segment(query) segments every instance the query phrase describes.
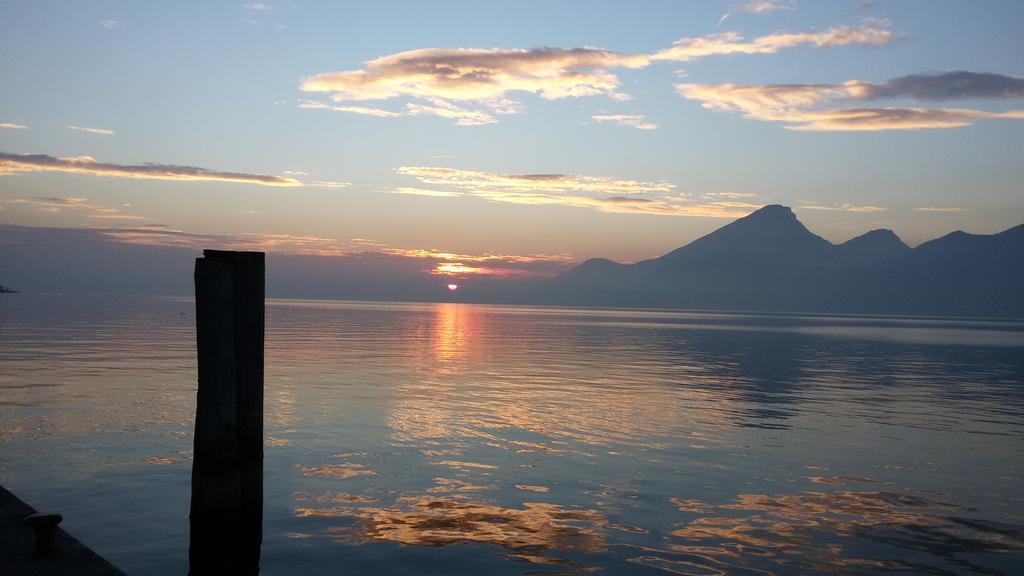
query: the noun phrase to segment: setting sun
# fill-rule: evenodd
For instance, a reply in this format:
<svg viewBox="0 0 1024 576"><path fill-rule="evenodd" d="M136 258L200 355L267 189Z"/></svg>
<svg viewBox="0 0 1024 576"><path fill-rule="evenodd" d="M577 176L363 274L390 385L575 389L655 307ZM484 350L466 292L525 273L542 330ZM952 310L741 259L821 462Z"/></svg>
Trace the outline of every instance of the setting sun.
<svg viewBox="0 0 1024 576"><path fill-rule="evenodd" d="M454 291L458 289L460 287L456 284L448 284L447 287L450 291Z"/></svg>

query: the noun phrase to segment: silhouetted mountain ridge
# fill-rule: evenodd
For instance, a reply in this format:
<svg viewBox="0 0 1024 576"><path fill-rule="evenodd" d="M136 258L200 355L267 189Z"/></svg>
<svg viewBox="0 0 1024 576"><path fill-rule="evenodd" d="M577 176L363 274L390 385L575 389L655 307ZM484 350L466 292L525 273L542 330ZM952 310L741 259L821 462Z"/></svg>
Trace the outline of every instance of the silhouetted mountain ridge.
<svg viewBox="0 0 1024 576"><path fill-rule="evenodd" d="M835 246L836 252L842 255L848 262L867 263L873 263L880 262L907 252L911 250L891 229L876 229Z"/></svg>
<svg viewBox="0 0 1024 576"><path fill-rule="evenodd" d="M686 245L657 258L630 264L620 264L604 259L591 259L551 280L539 283L524 297L529 300L564 304L750 310L1003 316L1024 317L1024 224L991 236L954 232L911 249L890 229L873 230L836 246L807 229L788 207L773 204L760 209Z"/></svg>
<svg viewBox="0 0 1024 576"><path fill-rule="evenodd" d="M269 252L267 294L277 297L469 302L796 312L981 316L1024 318L1024 224L990 236L956 231L911 249L890 230L875 230L834 246L805 228L788 207L768 206L658 258L626 265L602 258L588 260L552 279L520 280L496 277L466 279L455 293L447 289L445 279L425 273L422 259L367 253L333 256L303 255ZM123 243L102 230L41 228L0 225L0 273L24 292L191 294L195 248Z"/></svg>
<svg viewBox="0 0 1024 576"><path fill-rule="evenodd" d="M651 261L662 266L673 266L701 261L714 262L725 258L740 259L749 263L772 264L782 262L796 262L802 259L820 260L827 257L831 244L808 230L797 218L789 207L778 205L769 205L758 210L686 245Z"/></svg>

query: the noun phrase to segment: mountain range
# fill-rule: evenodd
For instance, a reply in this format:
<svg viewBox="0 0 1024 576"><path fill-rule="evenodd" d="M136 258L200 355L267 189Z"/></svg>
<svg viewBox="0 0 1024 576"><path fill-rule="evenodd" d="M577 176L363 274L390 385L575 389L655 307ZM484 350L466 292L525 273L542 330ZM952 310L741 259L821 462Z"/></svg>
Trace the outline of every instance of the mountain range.
<svg viewBox="0 0 1024 576"><path fill-rule="evenodd" d="M541 281L525 289L519 299L540 303L634 307L842 313L920 314L1024 317L1024 224L993 235L976 235L957 231L910 249L892 230L876 229L836 246L808 230L788 207L771 204L665 255L631 264L622 264L599 258L588 260L552 279Z"/></svg>
<svg viewBox="0 0 1024 576"><path fill-rule="evenodd" d="M833 244L808 230L787 206L769 205L660 257L629 264L599 258L588 260L554 277L536 280L472 276L454 280L461 285L456 292L445 287L453 279L429 273L436 262L373 252L334 256L304 255L268 251L267 294L274 297L373 300L430 301L786 312L941 315L1024 318L1024 224L990 236L954 232L911 249L891 230L874 230L840 244ZM0 224L0 281L26 293L54 292L67 294L93 292L192 295L192 267L201 250L197 247L135 244L116 241L103 229L35 228Z"/></svg>

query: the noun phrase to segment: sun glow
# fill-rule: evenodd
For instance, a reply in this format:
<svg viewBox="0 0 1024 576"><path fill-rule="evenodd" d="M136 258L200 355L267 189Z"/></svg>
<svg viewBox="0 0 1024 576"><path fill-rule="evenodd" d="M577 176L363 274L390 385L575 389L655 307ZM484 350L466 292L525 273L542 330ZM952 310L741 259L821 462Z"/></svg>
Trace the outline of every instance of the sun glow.
<svg viewBox="0 0 1024 576"><path fill-rule="evenodd" d="M447 286L448 290L453 291L457 290L459 288L458 284L448 284Z"/></svg>
<svg viewBox="0 0 1024 576"><path fill-rule="evenodd" d="M453 275L458 274L473 274L486 273L486 270L480 267L468 266L458 262L451 262L449 263L439 263L436 267L434 273L439 274Z"/></svg>

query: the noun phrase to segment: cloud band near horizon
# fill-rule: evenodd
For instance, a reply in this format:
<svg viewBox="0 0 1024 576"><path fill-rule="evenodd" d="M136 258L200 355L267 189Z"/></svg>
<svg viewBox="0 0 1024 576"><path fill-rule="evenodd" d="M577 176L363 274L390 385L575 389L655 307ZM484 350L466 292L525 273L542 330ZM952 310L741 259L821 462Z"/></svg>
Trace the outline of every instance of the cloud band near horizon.
<svg viewBox="0 0 1024 576"><path fill-rule="evenodd" d="M99 162L90 156L70 157L56 157L44 154L16 154L0 152L0 176L34 172L60 172L124 178L187 181L209 181L254 184L264 186L295 187L304 185L301 181L291 178L264 174L216 171L203 168L176 165L158 164L127 165Z"/></svg>
<svg viewBox="0 0 1024 576"><path fill-rule="evenodd" d="M724 218L743 217L762 205L738 200L721 200L706 202L697 202L674 192L675 185L662 181L642 181L569 174L506 174L441 167L404 166L397 169L398 173L416 178L418 182L435 188L401 187L390 189L390 193L452 198L467 197L511 204L561 206L595 209L607 213Z"/></svg>
<svg viewBox="0 0 1024 576"><path fill-rule="evenodd" d="M548 254L538 253L516 254L487 252L481 253L460 253L431 248L403 248L359 238L346 241L310 235L299 235L282 233L225 235L188 232L158 225L134 227L100 228L96 230L111 240L120 243L200 249L216 246L221 249L262 251L293 255L342 258L352 260L386 258L407 262L417 267L423 274L454 277L539 277L553 275L569 267L577 261L571 254Z"/></svg>

